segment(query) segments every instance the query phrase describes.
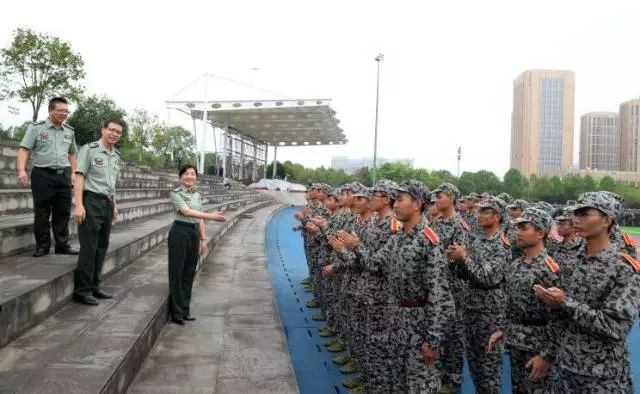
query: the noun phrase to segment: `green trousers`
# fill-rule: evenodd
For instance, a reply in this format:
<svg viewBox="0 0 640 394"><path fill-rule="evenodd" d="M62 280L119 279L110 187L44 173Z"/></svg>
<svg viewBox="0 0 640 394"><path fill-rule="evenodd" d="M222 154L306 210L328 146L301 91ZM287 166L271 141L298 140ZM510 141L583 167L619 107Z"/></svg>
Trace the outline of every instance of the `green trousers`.
<svg viewBox="0 0 640 394"><path fill-rule="evenodd" d="M170 312L173 317L181 319L185 316L190 314L190 305L193 283L195 276L199 253L199 232L196 224L188 223L179 221L175 221L170 230L168 240L168 254L169 258L168 265L170 296Z"/></svg>

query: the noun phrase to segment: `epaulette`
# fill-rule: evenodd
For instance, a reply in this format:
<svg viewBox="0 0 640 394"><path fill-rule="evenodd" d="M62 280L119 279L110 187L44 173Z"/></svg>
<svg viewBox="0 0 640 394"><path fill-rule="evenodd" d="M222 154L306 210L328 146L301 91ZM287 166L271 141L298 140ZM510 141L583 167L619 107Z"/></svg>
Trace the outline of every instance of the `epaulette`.
<svg viewBox="0 0 640 394"><path fill-rule="evenodd" d="M73 130L75 129L71 126L65 123L64 125L63 123L63 127L69 128L69 129Z"/></svg>
<svg viewBox="0 0 640 394"><path fill-rule="evenodd" d="M636 272L640 272L640 263L631 256L628 254L624 253L620 253L621 256L633 267Z"/></svg>
<svg viewBox="0 0 640 394"><path fill-rule="evenodd" d="M182 187L178 187L172 190L175 192L179 192L181 188Z"/></svg>
<svg viewBox="0 0 640 394"><path fill-rule="evenodd" d="M119 150L115 149L114 148L115 153L119 155L117 156L121 156L121 154Z"/></svg>
<svg viewBox="0 0 640 394"><path fill-rule="evenodd" d="M464 219L460 219L460 224L462 228L466 231L469 231L470 229L470 225Z"/></svg>
<svg viewBox="0 0 640 394"><path fill-rule="evenodd" d="M390 222L391 232L393 233L397 233L399 230L399 222L396 217L392 217Z"/></svg>
<svg viewBox="0 0 640 394"><path fill-rule="evenodd" d="M551 257L547 257L545 260L545 262L551 271L554 273L558 272L560 268L556 262Z"/></svg>
<svg viewBox="0 0 640 394"><path fill-rule="evenodd" d="M35 122L31 123L35 126L38 125L41 125L45 123L45 121L37 121L39 122Z"/></svg>
<svg viewBox="0 0 640 394"><path fill-rule="evenodd" d="M423 233L429 240L434 245L439 243L440 242L438 237L436 233L429 227L424 227L423 232Z"/></svg>
<svg viewBox="0 0 640 394"><path fill-rule="evenodd" d="M100 145L96 142L92 142L94 143L90 143L89 146L91 148L98 148L99 146Z"/></svg>
<svg viewBox="0 0 640 394"><path fill-rule="evenodd" d="M512 247L511 246L510 242L508 238L505 234L501 234L501 236L500 237L504 245L508 247Z"/></svg>
<svg viewBox="0 0 640 394"><path fill-rule="evenodd" d="M627 245L628 246L634 247L635 245L635 244L632 238L629 234L623 232L623 238L625 242Z"/></svg>

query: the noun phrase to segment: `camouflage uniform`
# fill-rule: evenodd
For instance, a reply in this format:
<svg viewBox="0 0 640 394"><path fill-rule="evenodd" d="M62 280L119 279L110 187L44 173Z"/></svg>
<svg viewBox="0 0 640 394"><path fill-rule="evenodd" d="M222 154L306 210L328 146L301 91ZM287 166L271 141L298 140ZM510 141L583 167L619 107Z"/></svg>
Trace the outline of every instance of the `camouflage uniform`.
<svg viewBox="0 0 640 394"><path fill-rule="evenodd" d="M618 250L613 244L610 247L595 255L588 256L585 247L578 256L580 262L575 268L571 279L564 289L565 293L564 302L560 311L564 320L557 322L561 330L558 340L556 363L559 370L554 383L554 391L560 393L595 392L633 393L633 386L630 375L630 362L625 340L633 325L640 303L640 263L628 255L618 254ZM613 218L617 217L620 211L620 202L607 193L593 192L580 197L577 205L570 207L572 211L584 208L595 208Z"/></svg>
<svg viewBox="0 0 640 394"><path fill-rule="evenodd" d="M637 250L635 242L631 236L626 233L622 232L620 227L616 222L610 231L609 236L611 243L615 245L618 250L623 253L627 253L635 259L638 257Z"/></svg>
<svg viewBox="0 0 640 394"><path fill-rule="evenodd" d="M511 253L508 241L504 235L499 230L491 236L482 235L476 238L465 260L460 266L468 280L468 288L464 304L466 346L467 350L466 355L477 393L499 393L501 388L502 366L501 353L498 349L490 353L486 352L486 345L492 333L503 328L505 324L506 314L506 297L504 289L504 279L506 266L511 260ZM504 208L496 198L479 204L479 208L490 208L504 216Z"/></svg>
<svg viewBox="0 0 640 394"><path fill-rule="evenodd" d="M563 284L568 282L577 263L577 256L580 250L584 247L585 243L583 238L574 235L570 240L563 239L563 240L558 246L554 254L549 253L559 265ZM564 209L553 217L557 224L557 222L565 220L571 220L571 212Z"/></svg>
<svg viewBox="0 0 640 394"><path fill-rule="evenodd" d="M511 246L512 260L522 256L524 252L523 248L519 247L517 244L517 227L509 220L505 217L504 223L505 221L507 224L504 233L507 237ZM520 199L516 199L507 205L507 209L520 209L524 210L528 205L526 201Z"/></svg>
<svg viewBox="0 0 640 394"><path fill-rule="evenodd" d="M447 329L441 350L440 359L443 375L443 385L448 384L456 391L462 386L462 372L465 354L464 333L464 305L467 285L463 278L459 265L452 261L447 261L447 277L456 307L456 318ZM444 251L450 246L455 244L469 248L469 225L463 221L459 213L455 213L454 217L438 219L431 224L432 229L437 233ZM460 194L456 187L448 183L443 183L433 190L433 194L442 192L450 196L455 202Z"/></svg>
<svg viewBox="0 0 640 394"><path fill-rule="evenodd" d="M548 393L547 378L537 382L533 382L528 379L529 372L525 366L532 357L539 355L547 361L552 362L554 343L549 325L553 316L544 303L536 298L533 291L533 286L537 284L547 288L560 286L560 278L559 265L543 250L529 261L525 260L524 256L515 259L508 266L506 272L507 322L505 333L505 342L510 355L511 365L512 386L515 393ZM527 208L522 216L513 222L518 223L530 222L540 229L548 231L552 223L551 217L545 212L535 208Z"/></svg>
<svg viewBox="0 0 640 394"><path fill-rule="evenodd" d="M438 393L441 387L440 374L438 367L425 364L421 351L421 346L426 343L430 347L440 349L446 327L451 323L455 313L455 305L446 278L446 262L442 247L434 231L420 223L412 229L392 235L389 240L380 250L361 261L366 271L381 275L387 280L393 304L389 305L388 316L390 323L388 338L377 338L378 341L387 340L394 354L387 361L387 365L393 375L393 380L388 393ZM423 202L428 201L429 191L420 181L409 181L399 186L398 191L410 193L413 197Z"/></svg>

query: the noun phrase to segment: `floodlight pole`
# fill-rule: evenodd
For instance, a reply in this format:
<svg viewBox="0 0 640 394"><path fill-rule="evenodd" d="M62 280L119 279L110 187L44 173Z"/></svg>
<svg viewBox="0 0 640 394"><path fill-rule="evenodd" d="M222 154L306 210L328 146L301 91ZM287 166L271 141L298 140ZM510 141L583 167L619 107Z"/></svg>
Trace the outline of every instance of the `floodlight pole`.
<svg viewBox="0 0 640 394"><path fill-rule="evenodd" d="M377 147L378 125L379 97L380 68L380 64L384 59L384 54L379 54L375 59L377 66L376 92L376 104L375 115L374 138L373 166L372 178L372 182L375 183L376 179L377 165Z"/></svg>
<svg viewBox="0 0 640 394"><path fill-rule="evenodd" d="M205 171L205 153L206 141L207 123L208 111L207 113L208 105L208 73L204 73L204 102L203 115L202 122L203 120L202 132L203 132L201 149L200 154L200 167L199 172L204 175Z"/></svg>

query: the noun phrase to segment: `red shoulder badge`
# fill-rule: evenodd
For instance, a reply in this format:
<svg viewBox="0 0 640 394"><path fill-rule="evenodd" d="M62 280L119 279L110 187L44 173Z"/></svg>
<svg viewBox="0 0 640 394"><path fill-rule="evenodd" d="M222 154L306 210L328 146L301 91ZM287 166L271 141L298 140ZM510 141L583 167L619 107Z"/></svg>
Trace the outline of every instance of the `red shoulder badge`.
<svg viewBox="0 0 640 394"><path fill-rule="evenodd" d="M399 230L399 223L397 219L398 218L392 217L390 224L392 234L393 233L397 233Z"/></svg>
<svg viewBox="0 0 640 394"><path fill-rule="evenodd" d="M461 219L460 222L461 227L466 231L469 231L470 229L470 225L463 219Z"/></svg>
<svg viewBox="0 0 640 394"><path fill-rule="evenodd" d="M511 247L510 241L509 241L508 237L504 234L502 234L501 237L502 242L508 247Z"/></svg>
<svg viewBox="0 0 640 394"><path fill-rule="evenodd" d="M634 241L630 235L626 233L623 233L623 238L626 244L631 247L634 247L635 245Z"/></svg>
<svg viewBox="0 0 640 394"><path fill-rule="evenodd" d="M424 235L427 237L432 244L437 244L440 242L438 237L436 233L429 227L425 227L423 230Z"/></svg>
<svg viewBox="0 0 640 394"><path fill-rule="evenodd" d="M621 254L629 264L633 267L636 272L640 272L640 263L628 254L624 253L621 253Z"/></svg>
<svg viewBox="0 0 640 394"><path fill-rule="evenodd" d="M556 262L551 257L547 257L545 260L545 262L549 268L553 273L557 273L558 272L560 268Z"/></svg>

